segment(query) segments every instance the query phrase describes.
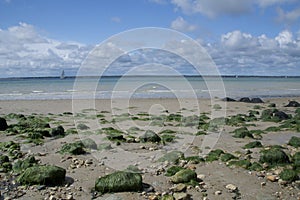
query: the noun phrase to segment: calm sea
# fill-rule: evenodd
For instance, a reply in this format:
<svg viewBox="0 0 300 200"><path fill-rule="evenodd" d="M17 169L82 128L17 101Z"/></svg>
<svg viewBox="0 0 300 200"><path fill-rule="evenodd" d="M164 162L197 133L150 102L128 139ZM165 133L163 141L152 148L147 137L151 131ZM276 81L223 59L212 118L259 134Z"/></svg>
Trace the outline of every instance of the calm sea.
<svg viewBox="0 0 300 200"><path fill-rule="evenodd" d="M76 78L70 78L68 77L64 79L56 78L28 78L0 79L0 100L32 100L36 99L40 100L55 99L90 98L104 99L115 98L189 98L197 97L200 98L209 98L218 97L222 98L226 96L235 98L246 97L259 97L264 98L281 97L300 96L300 78L270 77L225 77L221 78L213 77L206 78L198 77L103 77L100 80L94 77Z"/></svg>

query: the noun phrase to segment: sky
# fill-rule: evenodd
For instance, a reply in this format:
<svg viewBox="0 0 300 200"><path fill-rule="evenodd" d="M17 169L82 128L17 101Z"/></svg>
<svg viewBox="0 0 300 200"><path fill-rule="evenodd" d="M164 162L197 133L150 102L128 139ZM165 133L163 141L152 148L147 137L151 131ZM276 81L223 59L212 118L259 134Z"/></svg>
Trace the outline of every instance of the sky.
<svg viewBox="0 0 300 200"><path fill-rule="evenodd" d="M0 77L41 76L60 76L61 70L65 70L66 75L75 75L85 58L97 45L113 35L135 28L152 27L166 28L178 31L192 38L204 47L215 63L221 75L300 75L300 0L294 0L88 0L0 0ZM177 63L176 69L185 74L193 74L193 70L173 55L160 51L139 51L141 52L127 55L126 66L124 64L124 57L113 64L117 66L109 71L113 76L121 72L122 67L131 66L152 60L144 57L158 58L154 60L166 64Z"/></svg>

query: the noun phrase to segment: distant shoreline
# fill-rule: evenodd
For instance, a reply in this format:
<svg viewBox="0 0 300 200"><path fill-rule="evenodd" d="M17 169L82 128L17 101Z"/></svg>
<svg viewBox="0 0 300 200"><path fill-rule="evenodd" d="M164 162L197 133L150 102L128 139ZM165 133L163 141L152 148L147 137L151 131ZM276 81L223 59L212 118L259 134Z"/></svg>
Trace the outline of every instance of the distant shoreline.
<svg viewBox="0 0 300 200"><path fill-rule="evenodd" d="M211 75L202 76L192 75L184 75L182 76L184 77L191 78L220 78L218 77L225 78L300 78L300 76L270 76L250 75L223 75L219 76ZM59 76L44 76L42 77L10 77L0 78L0 80L12 80L39 79L61 79L61 77ZM136 77L134 78L142 77L183 77L179 76L175 76L161 75L138 75L136 76L130 75L123 76L118 75L114 76L101 76L101 78L112 78L131 77ZM66 79L85 78L99 78L99 76L67 76L63 78Z"/></svg>

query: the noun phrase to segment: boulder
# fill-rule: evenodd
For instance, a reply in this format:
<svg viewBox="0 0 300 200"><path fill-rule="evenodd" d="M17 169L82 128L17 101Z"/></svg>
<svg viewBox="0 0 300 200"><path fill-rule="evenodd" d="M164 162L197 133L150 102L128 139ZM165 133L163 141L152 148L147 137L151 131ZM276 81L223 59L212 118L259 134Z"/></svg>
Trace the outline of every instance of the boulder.
<svg viewBox="0 0 300 200"><path fill-rule="evenodd" d="M100 178L96 180L95 186L95 190L103 194L105 193L124 192L136 192L141 191L143 187L142 180L142 176L138 173L134 173L119 171L114 173L113 173Z"/></svg>
<svg viewBox="0 0 300 200"><path fill-rule="evenodd" d="M65 135L65 131L63 127L60 125L58 127L54 128L52 128L51 133L52 138L53 137L58 136L64 136Z"/></svg>
<svg viewBox="0 0 300 200"><path fill-rule="evenodd" d="M259 161L262 163L266 163L272 165L286 164L290 162L289 159L289 157L282 149L273 147L267 150L262 151L260 157Z"/></svg>
<svg viewBox="0 0 300 200"><path fill-rule="evenodd" d="M288 103L289 104L284 107L300 107L300 103L299 103L296 101L291 101Z"/></svg>
<svg viewBox="0 0 300 200"><path fill-rule="evenodd" d="M17 179L17 183L18 182L23 185L33 185L37 184L42 185L58 185L63 183L65 179L66 171L66 170L60 167L51 165L46 165L44 166L35 166L27 168Z"/></svg>
<svg viewBox="0 0 300 200"><path fill-rule="evenodd" d="M144 135L143 134L140 138L140 141L145 142L154 142L152 143L160 142L161 140L161 138L154 132L150 130L147 130Z"/></svg>
<svg viewBox="0 0 300 200"><path fill-rule="evenodd" d="M274 117L280 118L278 119L280 120L285 120L291 118L284 112L282 111L278 111L274 113L273 116Z"/></svg>
<svg viewBox="0 0 300 200"><path fill-rule="evenodd" d="M171 181L174 183L187 183L193 180L196 180L197 178L197 173L192 170L188 169L185 169L181 170L175 174L175 175L171 177Z"/></svg>
<svg viewBox="0 0 300 200"><path fill-rule="evenodd" d="M239 102L251 103L251 101L249 97L244 97L240 99Z"/></svg>
<svg viewBox="0 0 300 200"><path fill-rule="evenodd" d="M300 137L292 136L288 143L288 145L292 146L296 148L300 147Z"/></svg>
<svg viewBox="0 0 300 200"><path fill-rule="evenodd" d="M184 154L182 152L178 151L172 151L170 152L165 154L165 155L158 159L159 162L163 162L167 161L171 163L178 163L179 160L183 158L184 158Z"/></svg>
<svg viewBox="0 0 300 200"><path fill-rule="evenodd" d="M6 120L4 118L0 117L0 131L5 131L8 127Z"/></svg>
<svg viewBox="0 0 300 200"><path fill-rule="evenodd" d="M258 98L252 98L251 101L251 103L264 103L262 99Z"/></svg>
<svg viewBox="0 0 300 200"><path fill-rule="evenodd" d="M236 100L229 97L226 97L222 99L222 101L231 102L235 102Z"/></svg>
<svg viewBox="0 0 300 200"><path fill-rule="evenodd" d="M67 153L75 155L85 154L87 152L84 149L84 144L83 146L82 142L73 142L75 143L70 143L64 144L59 152L62 154L67 154Z"/></svg>
<svg viewBox="0 0 300 200"><path fill-rule="evenodd" d="M97 145L95 141L93 139L87 138L85 139L84 139L81 141L85 148L91 149L95 149L96 150L97 149Z"/></svg>

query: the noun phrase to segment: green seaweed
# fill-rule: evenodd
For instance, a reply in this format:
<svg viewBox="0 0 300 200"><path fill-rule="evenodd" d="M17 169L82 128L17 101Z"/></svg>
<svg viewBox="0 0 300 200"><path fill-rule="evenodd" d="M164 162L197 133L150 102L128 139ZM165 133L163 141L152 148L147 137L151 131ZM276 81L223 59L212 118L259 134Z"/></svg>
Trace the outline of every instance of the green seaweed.
<svg viewBox="0 0 300 200"><path fill-rule="evenodd" d="M298 180L299 180L299 178L298 174L295 170L289 169L284 169L279 175L280 178L285 181L292 182Z"/></svg>
<svg viewBox="0 0 300 200"><path fill-rule="evenodd" d="M244 148L247 149L255 148L259 148L263 147L263 146L260 141L255 141L251 142L245 145Z"/></svg>
<svg viewBox="0 0 300 200"><path fill-rule="evenodd" d="M181 170L185 169L184 168L179 166L172 166L168 168L165 174L165 176L168 176L169 177L174 175Z"/></svg>

